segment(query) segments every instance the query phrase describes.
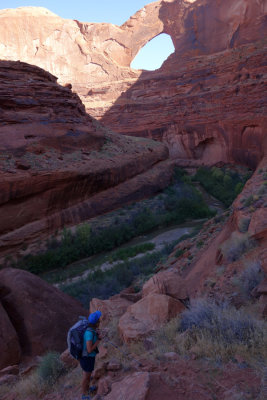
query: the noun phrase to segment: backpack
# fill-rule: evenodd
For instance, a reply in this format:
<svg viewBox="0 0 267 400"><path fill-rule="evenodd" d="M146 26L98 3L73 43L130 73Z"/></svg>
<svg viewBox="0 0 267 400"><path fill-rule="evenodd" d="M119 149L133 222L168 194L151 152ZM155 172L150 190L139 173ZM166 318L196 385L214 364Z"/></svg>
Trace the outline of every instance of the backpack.
<svg viewBox="0 0 267 400"><path fill-rule="evenodd" d="M83 350L84 334L87 329L89 324L88 319L84 318L82 319L81 319L74 325L69 329L67 337L67 341L69 353L77 360L79 360L82 356ZM99 353L98 348L95 348L94 352ZM92 330L90 329L93 333L95 335L96 333Z"/></svg>
<svg viewBox="0 0 267 400"><path fill-rule="evenodd" d="M88 320L84 318L80 320L69 329L67 337L67 341L69 353L76 359L78 360L82 357L83 347L83 340L84 334L89 324Z"/></svg>

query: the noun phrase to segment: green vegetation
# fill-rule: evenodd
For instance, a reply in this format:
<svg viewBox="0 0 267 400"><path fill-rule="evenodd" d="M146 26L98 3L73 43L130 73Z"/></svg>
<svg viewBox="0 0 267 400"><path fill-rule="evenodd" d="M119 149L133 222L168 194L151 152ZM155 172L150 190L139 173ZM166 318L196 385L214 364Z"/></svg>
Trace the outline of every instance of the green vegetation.
<svg viewBox="0 0 267 400"><path fill-rule="evenodd" d="M175 257L177 258L183 255L185 251L186 250L180 249L178 249L175 253Z"/></svg>
<svg viewBox="0 0 267 400"><path fill-rule="evenodd" d="M14 266L24 269L36 274L42 274L45 272L63 268L72 263L106 251L110 251L136 237L144 234L156 229L174 224L180 224L187 220L205 218L214 216L215 212L209 209L200 192L196 190L190 182L190 180L183 170L175 169L175 176L173 184L162 193L151 200L146 200L142 202L127 206L126 215L121 215L123 210L118 210L111 220L108 225L100 227L96 226L92 227L86 223L77 227L76 232L64 229L60 241L53 238L48 241L48 248L46 252L35 255L27 255Z"/></svg>
<svg viewBox="0 0 267 400"><path fill-rule="evenodd" d="M199 181L201 184L207 191L209 193L221 201L228 207L230 206L236 197L242 190L247 180L251 175L250 171L242 175L235 171L231 169L223 168L220 169L216 167L211 168L204 167L200 167L197 172L193 178L193 180Z"/></svg>
<svg viewBox="0 0 267 400"><path fill-rule="evenodd" d="M179 239L165 245L161 250L146 254L138 258L120 263L105 271L97 270L91 273L87 278L71 284L61 286L62 291L76 298L83 303L87 309L92 298L106 299L118 293L122 290L131 285L133 285L137 291L141 290L144 282L156 272L157 265L165 262L167 258L177 244L186 239L196 236L200 229L199 227L189 234L182 235Z"/></svg>
<svg viewBox="0 0 267 400"><path fill-rule="evenodd" d="M200 299L191 304L190 308L182 313L180 317L175 318L155 332L153 339L155 345L154 352L155 357L160 357L167 352L174 351L183 355L188 355L191 351L198 357L207 357L214 360L221 361L228 361L233 359L238 354L248 362L264 362L267 355L267 337L266 333L267 323L248 313L246 309L236 309L226 303L217 304L211 301Z"/></svg>
<svg viewBox="0 0 267 400"><path fill-rule="evenodd" d="M118 293L125 288L133 284L138 276L139 281L146 278L155 272L155 269L158 262L167 258L167 256L172 250L177 243L177 241L170 245L166 245L162 250L148 254L136 259L117 264L113 267L105 271L98 270L94 272L87 278L81 281L60 287L62 291L76 298L83 303L84 307L88 307L90 300L95 297L102 299L106 299ZM134 286L139 287L139 284Z"/></svg>
<svg viewBox="0 0 267 400"><path fill-rule="evenodd" d="M252 297L252 290L258 286L264 278L264 273L258 260L254 260L247 263L246 267L240 275L232 279L233 284L238 287L240 292L243 296L245 300L249 301Z"/></svg>
<svg viewBox="0 0 267 400"><path fill-rule="evenodd" d="M248 198L244 199L244 203L243 203L245 207L247 207L251 205L252 203L253 205L254 199L253 195L250 195Z"/></svg>
<svg viewBox="0 0 267 400"><path fill-rule="evenodd" d="M237 232L233 232L228 240L227 240L222 244L221 249L224 257L228 262L232 262L236 261L242 257L246 252L250 250L254 247L256 246L256 241L250 238L248 234L241 234Z"/></svg>
<svg viewBox="0 0 267 400"><path fill-rule="evenodd" d="M126 260L127 258L131 258L136 256L138 254L153 250L155 248L155 244L153 243L144 243L142 244L130 247L124 248L118 250L108 257L109 262L114 262L120 260Z"/></svg>
<svg viewBox="0 0 267 400"><path fill-rule="evenodd" d="M47 384L51 385L55 384L58 379L66 372L64 365L60 359L60 354L55 352L48 352L42 359L39 365L37 370L37 374L42 385L43 384Z"/></svg>

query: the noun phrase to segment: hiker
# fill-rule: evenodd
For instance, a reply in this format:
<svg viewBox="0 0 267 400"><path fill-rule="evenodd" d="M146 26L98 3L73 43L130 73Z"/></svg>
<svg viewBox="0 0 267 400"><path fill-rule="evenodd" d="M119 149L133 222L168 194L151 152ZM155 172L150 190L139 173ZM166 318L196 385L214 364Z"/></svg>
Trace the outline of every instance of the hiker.
<svg viewBox="0 0 267 400"><path fill-rule="evenodd" d="M95 361L95 357L98 352L97 347L101 339L97 330L100 323L101 311L96 311L88 316L88 320L89 324L84 334L83 341L83 349L82 356L79 361L83 371L82 388L82 400L90 400L89 392L90 380L92 372L94 369Z"/></svg>

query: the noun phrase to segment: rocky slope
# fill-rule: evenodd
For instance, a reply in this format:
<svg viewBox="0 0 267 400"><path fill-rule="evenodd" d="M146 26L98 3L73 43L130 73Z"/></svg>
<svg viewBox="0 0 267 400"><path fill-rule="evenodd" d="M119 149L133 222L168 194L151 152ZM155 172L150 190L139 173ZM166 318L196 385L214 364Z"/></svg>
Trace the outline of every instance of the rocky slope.
<svg viewBox="0 0 267 400"><path fill-rule="evenodd" d="M266 84L266 1L232 0L222 1L199 0L195 2L180 0L154 2L148 5L134 15L120 27L109 24L82 23L78 21L64 20L45 9L33 8L22 8L14 10L3 10L0 14L0 29L1 37L0 58L18 59L38 65L57 75L62 83L72 83L89 113L99 119L116 132L153 138L164 141L168 146L172 157L198 159L206 163L224 161L248 163L254 168L261 157L266 126L266 109L262 97L263 89ZM131 70L130 64L141 47L154 37L163 32L170 35L175 47L175 52L157 72ZM10 35L10 30L20 33ZM19 26L18 30L13 30L14 25Z"/></svg>
<svg viewBox="0 0 267 400"><path fill-rule="evenodd" d="M71 92L70 88L58 85L54 76L37 67L18 62L0 61L0 102L1 106L0 123L1 152L0 163L0 216L1 220L0 235L0 251L1 255L25 244L46 236L65 226L77 224L89 218L150 194L167 184L171 176L171 163L159 163L168 158L168 151L166 147L158 143L143 139L124 137L112 133L103 128L99 123L86 114L84 107L77 95Z"/></svg>
<svg viewBox="0 0 267 400"><path fill-rule="evenodd" d="M178 315L185 309L184 305L195 298L210 297L218 301L228 300L238 307L245 304L251 296L259 301L259 309L262 316L266 317L267 311L266 280L262 282L251 294L249 289L245 289L249 279L253 280L260 270L263 278L267 273L267 162L265 157L252 177L247 183L243 191L234 202L229 212L208 221L196 237L183 241L176 246L166 262L159 267L159 272L151 277L144 285L140 293L124 292L108 300L101 300L93 299L89 306L91 312L99 309L103 311L105 324L109 318L119 318L118 328L123 341L127 343L147 337L156 330L159 324L164 324L174 315ZM246 270L250 270L251 277L247 271L247 276L243 275ZM253 279L251 271L255 273Z"/></svg>

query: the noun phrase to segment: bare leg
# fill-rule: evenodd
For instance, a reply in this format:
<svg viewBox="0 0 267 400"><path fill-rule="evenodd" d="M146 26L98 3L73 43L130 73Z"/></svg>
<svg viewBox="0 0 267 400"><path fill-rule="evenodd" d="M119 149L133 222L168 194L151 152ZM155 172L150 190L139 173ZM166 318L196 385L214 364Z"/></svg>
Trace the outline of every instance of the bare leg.
<svg viewBox="0 0 267 400"><path fill-rule="evenodd" d="M82 391L83 395L88 395L89 388L90 384L91 372L85 372L83 371L82 387Z"/></svg>

